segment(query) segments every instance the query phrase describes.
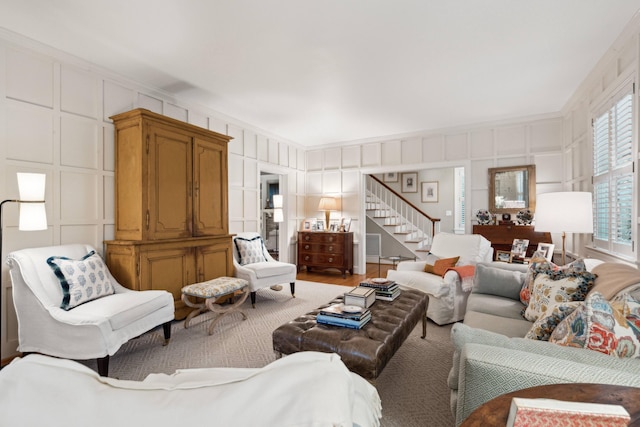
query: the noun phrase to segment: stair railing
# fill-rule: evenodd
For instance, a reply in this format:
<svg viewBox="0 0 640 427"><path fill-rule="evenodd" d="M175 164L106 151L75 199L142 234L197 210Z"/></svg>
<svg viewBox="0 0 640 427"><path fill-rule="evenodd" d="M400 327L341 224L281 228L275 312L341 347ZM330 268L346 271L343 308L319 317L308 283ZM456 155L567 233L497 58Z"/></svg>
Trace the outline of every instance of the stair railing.
<svg viewBox="0 0 640 427"><path fill-rule="evenodd" d="M375 176L367 175L366 184L367 191L383 209L394 211L401 224L396 223L395 226L406 227L411 227L411 232L417 231L422 233L422 237L432 240L433 236L440 231L440 219L431 216L424 212L387 185Z"/></svg>

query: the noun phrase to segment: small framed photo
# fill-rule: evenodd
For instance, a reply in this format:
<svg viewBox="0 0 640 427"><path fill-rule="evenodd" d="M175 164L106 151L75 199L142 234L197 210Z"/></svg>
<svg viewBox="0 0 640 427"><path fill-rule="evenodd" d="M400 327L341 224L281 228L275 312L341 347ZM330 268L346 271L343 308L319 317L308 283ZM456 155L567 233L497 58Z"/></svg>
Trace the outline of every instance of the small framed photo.
<svg viewBox="0 0 640 427"><path fill-rule="evenodd" d="M399 181L399 174L396 172L387 172L389 173L384 173L383 177L383 181L385 182L394 183Z"/></svg>
<svg viewBox="0 0 640 427"><path fill-rule="evenodd" d="M325 229L325 221L321 219L317 219L315 225L315 231L324 231Z"/></svg>
<svg viewBox="0 0 640 427"><path fill-rule="evenodd" d="M308 218L303 221L302 228L305 231L311 231L315 230L315 226L316 220L315 218Z"/></svg>
<svg viewBox="0 0 640 427"><path fill-rule="evenodd" d="M529 240L527 239L514 239L513 242L511 252L513 256L521 258L527 257L526 256L527 249L529 245Z"/></svg>
<svg viewBox="0 0 640 427"><path fill-rule="evenodd" d="M341 225L340 227L341 231L348 232L349 232L351 223L351 218L342 218L341 221Z"/></svg>
<svg viewBox="0 0 640 427"><path fill-rule="evenodd" d="M507 251L497 250L496 252L496 256L495 260L498 261L502 262L511 263L513 254L512 253Z"/></svg>
<svg viewBox="0 0 640 427"><path fill-rule="evenodd" d="M329 231L334 232L338 232L339 230L341 221L336 220L332 220L329 227Z"/></svg>
<svg viewBox="0 0 640 427"><path fill-rule="evenodd" d="M405 193L418 193L418 181L417 183L418 176L418 172L412 172L410 173L402 173L402 186L401 191Z"/></svg>
<svg viewBox="0 0 640 427"><path fill-rule="evenodd" d="M434 202L434 203L438 202L438 181L431 182L421 182L421 201L424 203L430 203Z"/></svg>
<svg viewBox="0 0 640 427"><path fill-rule="evenodd" d="M543 253L545 258L550 262L552 261L553 254L555 245L554 244L546 243L538 243L537 252L539 252Z"/></svg>

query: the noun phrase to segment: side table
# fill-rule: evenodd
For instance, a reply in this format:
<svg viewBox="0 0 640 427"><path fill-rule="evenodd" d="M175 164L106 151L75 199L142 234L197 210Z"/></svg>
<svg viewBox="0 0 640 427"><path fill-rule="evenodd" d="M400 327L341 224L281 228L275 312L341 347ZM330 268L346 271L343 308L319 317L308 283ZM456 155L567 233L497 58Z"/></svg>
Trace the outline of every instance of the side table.
<svg viewBox="0 0 640 427"><path fill-rule="evenodd" d="M568 401L622 405L629 413L631 418L629 426L640 427L640 388L614 385L583 383L572 383L568 384L555 384L538 386L516 391L499 396L483 404L470 414L459 427L480 427L505 426L510 410L511 402L513 397L528 398L544 398Z"/></svg>
<svg viewBox="0 0 640 427"><path fill-rule="evenodd" d="M395 256L379 256L378 269L378 277L380 277L381 271L381 260L388 260L392 262L392 269L396 269L397 264L402 261L408 260L412 260L416 261L417 257L412 257L397 255Z"/></svg>

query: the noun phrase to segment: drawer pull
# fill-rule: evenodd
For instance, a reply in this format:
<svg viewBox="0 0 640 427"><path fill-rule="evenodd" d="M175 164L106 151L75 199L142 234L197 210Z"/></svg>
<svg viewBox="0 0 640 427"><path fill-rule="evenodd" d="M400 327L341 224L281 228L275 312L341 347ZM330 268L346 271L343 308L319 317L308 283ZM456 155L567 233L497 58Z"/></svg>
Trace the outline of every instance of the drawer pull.
<svg viewBox="0 0 640 427"><path fill-rule="evenodd" d="M305 261L309 261L310 260L310 256L306 255L308 256L305 256Z"/></svg>
<svg viewBox="0 0 640 427"><path fill-rule="evenodd" d="M329 238L329 242L333 242L334 238L335 237L331 236Z"/></svg>
<svg viewBox="0 0 640 427"><path fill-rule="evenodd" d="M329 251L333 252L334 250L333 246L329 246L328 250L329 248Z"/></svg>
<svg viewBox="0 0 640 427"><path fill-rule="evenodd" d="M310 245L305 245L304 249L305 247L305 250L309 250L310 249Z"/></svg>
<svg viewBox="0 0 640 427"><path fill-rule="evenodd" d="M329 258L328 260L331 264L333 262L333 258Z"/></svg>
<svg viewBox="0 0 640 427"><path fill-rule="evenodd" d="M310 240L310 236L308 235L306 235L305 238L306 241L309 241Z"/></svg>

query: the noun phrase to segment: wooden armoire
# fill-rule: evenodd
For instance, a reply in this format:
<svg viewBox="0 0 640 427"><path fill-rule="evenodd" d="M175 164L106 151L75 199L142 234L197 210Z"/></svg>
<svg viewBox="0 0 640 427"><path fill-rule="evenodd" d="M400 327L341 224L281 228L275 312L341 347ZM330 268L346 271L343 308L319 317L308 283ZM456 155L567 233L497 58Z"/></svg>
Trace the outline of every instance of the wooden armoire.
<svg viewBox="0 0 640 427"><path fill-rule="evenodd" d="M162 289L173 293L176 309L176 319L184 318L190 309L181 302L181 288L186 285L219 277L233 275L232 248L232 237L228 232L228 192L227 147L230 137L142 109L137 109L111 117L115 125L115 240L106 241L106 261L111 272L121 284L135 290Z"/></svg>

